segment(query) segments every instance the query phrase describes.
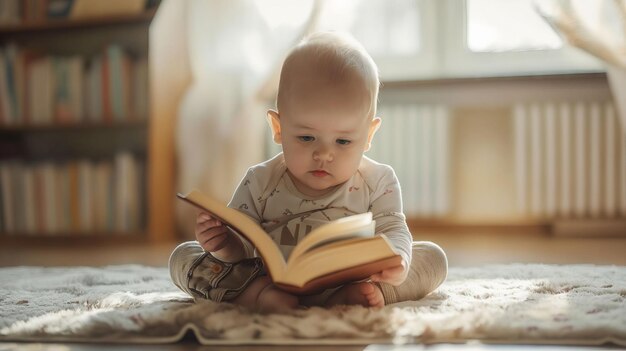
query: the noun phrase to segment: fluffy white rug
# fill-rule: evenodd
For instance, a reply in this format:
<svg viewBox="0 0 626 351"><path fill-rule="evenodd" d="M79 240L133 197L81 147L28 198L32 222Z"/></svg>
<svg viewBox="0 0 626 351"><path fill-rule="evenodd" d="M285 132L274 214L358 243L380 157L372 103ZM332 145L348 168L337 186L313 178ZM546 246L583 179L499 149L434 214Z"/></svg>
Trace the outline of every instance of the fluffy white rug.
<svg viewBox="0 0 626 351"><path fill-rule="evenodd" d="M626 267L581 265L556 266L511 264L471 268L451 268L446 282L435 292L423 300L398 304L376 310L357 307L313 308L280 315L263 315L253 314L230 304L194 303L171 284L166 269L134 265L101 267L52 268L20 267L0 269L0 340L142 342L151 343L172 342L180 339L187 331L192 330L202 344L297 344L301 343L362 344L381 342L451 342L478 339L488 342L527 343L598 344L610 342L626 346Z"/></svg>

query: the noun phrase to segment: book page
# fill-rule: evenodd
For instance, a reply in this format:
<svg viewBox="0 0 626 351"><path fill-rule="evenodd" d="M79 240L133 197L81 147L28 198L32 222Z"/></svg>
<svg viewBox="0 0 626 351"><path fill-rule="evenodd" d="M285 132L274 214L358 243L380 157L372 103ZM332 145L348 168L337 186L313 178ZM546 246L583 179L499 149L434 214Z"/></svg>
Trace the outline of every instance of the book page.
<svg viewBox="0 0 626 351"><path fill-rule="evenodd" d="M296 260L304 253L316 247L328 244L336 241L359 237L373 237L375 233L375 221L372 220L372 212L367 212L342 218L332 221L317 228L312 231L301 240L293 250L287 261L287 266L291 262Z"/></svg>
<svg viewBox="0 0 626 351"><path fill-rule="evenodd" d="M353 240L337 242L305 253L296 261L291 262L283 279L276 281L280 283L290 284L296 286L302 286L311 280L325 275L392 257L399 256L394 250L384 235L379 235L371 238L362 238ZM379 271L389 267L380 267Z"/></svg>
<svg viewBox="0 0 626 351"><path fill-rule="evenodd" d="M223 223L248 239L255 247L263 258L269 272L273 279L280 279L286 270L286 263L280 250L268 234L256 222L246 215L221 203L198 191L194 190L186 195L176 194L179 198L201 209L203 209L213 214L220 219Z"/></svg>

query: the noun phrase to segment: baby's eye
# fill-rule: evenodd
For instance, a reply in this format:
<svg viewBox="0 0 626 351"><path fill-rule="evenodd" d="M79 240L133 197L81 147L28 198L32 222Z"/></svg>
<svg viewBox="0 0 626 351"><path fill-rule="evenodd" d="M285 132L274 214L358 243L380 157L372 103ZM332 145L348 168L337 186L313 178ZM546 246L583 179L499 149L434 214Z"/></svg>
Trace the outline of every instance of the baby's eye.
<svg viewBox="0 0 626 351"><path fill-rule="evenodd" d="M298 136L298 139L301 141L306 142L310 142L314 140L314 137L310 136Z"/></svg>
<svg viewBox="0 0 626 351"><path fill-rule="evenodd" d="M347 145L351 143L351 141L346 139L337 139L337 141L336 142L341 145Z"/></svg>

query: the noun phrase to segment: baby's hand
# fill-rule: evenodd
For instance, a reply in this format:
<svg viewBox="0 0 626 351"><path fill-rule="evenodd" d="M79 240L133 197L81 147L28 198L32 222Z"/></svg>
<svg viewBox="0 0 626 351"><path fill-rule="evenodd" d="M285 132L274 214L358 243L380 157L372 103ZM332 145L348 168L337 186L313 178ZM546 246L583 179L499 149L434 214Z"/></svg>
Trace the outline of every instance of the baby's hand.
<svg viewBox="0 0 626 351"><path fill-rule="evenodd" d="M371 281L376 282L382 282L387 283L394 286L397 286L404 282L407 276L408 272L406 261L402 260L401 264L397 266L391 267L380 272L372 275L370 278Z"/></svg>
<svg viewBox="0 0 626 351"><path fill-rule="evenodd" d="M196 223L195 234L197 240L204 250L208 252L215 252L225 247L228 242L228 239L230 234L228 230L218 219L213 217L209 212L202 212L198 214Z"/></svg>

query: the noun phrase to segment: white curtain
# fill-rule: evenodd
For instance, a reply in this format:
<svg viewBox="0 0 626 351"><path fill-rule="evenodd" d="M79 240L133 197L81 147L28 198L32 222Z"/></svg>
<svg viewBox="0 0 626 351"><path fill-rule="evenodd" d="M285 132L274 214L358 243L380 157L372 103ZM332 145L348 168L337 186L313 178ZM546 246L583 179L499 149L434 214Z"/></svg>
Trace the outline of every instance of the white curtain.
<svg viewBox="0 0 626 351"><path fill-rule="evenodd" d="M260 6L261 1L247 0L192 0L187 3L188 33L188 53L180 53L189 56L193 79L181 102L177 122L176 141L178 166L177 179L177 190L183 192L197 188L227 203L236 186L248 167L262 161L264 157L264 137L268 130L266 126L265 112L276 92L280 66L286 53L303 35L314 27L316 8L314 1L300 1L291 8L288 18L274 18L268 8ZM185 237L193 237L195 211L184 204L177 203L177 219L179 228Z"/></svg>
<svg viewBox="0 0 626 351"><path fill-rule="evenodd" d="M615 104L617 107L617 111L620 118L622 131L622 137L626 139L626 67L618 67L610 65L607 65L607 73L610 86Z"/></svg>

